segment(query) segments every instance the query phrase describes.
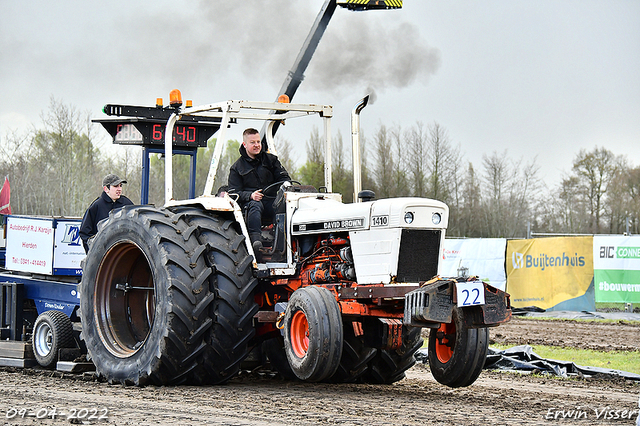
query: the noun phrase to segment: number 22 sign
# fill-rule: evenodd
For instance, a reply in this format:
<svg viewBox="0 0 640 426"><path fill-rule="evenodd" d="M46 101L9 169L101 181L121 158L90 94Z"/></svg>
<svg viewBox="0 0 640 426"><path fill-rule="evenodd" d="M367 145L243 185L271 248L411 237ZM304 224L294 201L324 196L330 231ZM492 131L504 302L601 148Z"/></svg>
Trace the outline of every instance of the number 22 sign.
<svg viewBox="0 0 640 426"><path fill-rule="evenodd" d="M471 306L484 305L485 303L484 284L480 281L474 281L472 282L468 282L456 283L457 305L459 307L466 307Z"/></svg>

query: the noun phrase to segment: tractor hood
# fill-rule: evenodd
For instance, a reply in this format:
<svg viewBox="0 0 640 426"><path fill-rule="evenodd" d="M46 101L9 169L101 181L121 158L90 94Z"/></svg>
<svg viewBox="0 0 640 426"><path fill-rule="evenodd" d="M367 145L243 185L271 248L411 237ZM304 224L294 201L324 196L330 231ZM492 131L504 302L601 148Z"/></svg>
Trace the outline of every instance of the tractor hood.
<svg viewBox="0 0 640 426"><path fill-rule="evenodd" d="M448 218L448 208L444 203L434 200L422 198L403 198L385 199L361 203L345 204L327 194L328 196L308 196L297 199L297 205L292 215L292 231L294 235L325 232L330 231L353 231L366 230L374 228L405 228L428 229L446 229Z"/></svg>
<svg viewBox="0 0 640 426"><path fill-rule="evenodd" d="M344 204L333 194L301 194L289 204L291 215L291 229L293 235L315 234L337 232L348 232L349 236L357 280L359 284L417 283L426 281L437 275L440 255L448 220L448 207L442 202L421 198L396 198L349 204Z"/></svg>

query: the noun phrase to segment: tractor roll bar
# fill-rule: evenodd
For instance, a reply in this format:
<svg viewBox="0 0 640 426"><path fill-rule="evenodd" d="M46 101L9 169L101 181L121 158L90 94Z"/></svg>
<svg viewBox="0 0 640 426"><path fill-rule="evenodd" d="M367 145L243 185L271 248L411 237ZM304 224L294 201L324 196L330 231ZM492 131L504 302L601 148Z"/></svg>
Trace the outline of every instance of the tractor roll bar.
<svg viewBox="0 0 640 426"><path fill-rule="evenodd" d="M332 171L331 156L331 128L330 121L333 115L333 107L326 105L277 103L270 102L230 101L194 107L182 107L170 116L167 122L165 133L165 205L173 199L172 192L172 137L175 124L184 116L195 115L221 118L220 127L205 186L202 196L211 196L215 179L216 172L226 139L226 131L230 123L234 123L239 119L261 120L269 122L274 121L284 121L288 119L312 115L318 115L323 118L324 125L325 155L324 163L325 183L328 192L332 191L331 178ZM282 112L277 115L272 114L273 109ZM268 142L272 146L273 139L271 137Z"/></svg>

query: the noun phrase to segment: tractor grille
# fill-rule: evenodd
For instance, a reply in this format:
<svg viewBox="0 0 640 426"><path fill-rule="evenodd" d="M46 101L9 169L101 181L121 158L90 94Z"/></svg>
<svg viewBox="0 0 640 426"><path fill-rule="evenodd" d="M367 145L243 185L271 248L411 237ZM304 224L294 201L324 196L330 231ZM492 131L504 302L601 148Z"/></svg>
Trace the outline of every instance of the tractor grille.
<svg viewBox="0 0 640 426"><path fill-rule="evenodd" d="M440 249L441 230L422 230L402 229L398 262L397 279L398 282L416 282L425 281L430 279L437 275L437 271Z"/></svg>

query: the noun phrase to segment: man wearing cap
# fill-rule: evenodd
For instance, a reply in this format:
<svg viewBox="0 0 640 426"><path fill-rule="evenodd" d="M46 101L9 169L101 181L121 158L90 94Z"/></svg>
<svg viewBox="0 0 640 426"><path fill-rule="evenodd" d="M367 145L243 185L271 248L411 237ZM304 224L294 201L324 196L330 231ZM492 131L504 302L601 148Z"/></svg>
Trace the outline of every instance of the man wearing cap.
<svg viewBox="0 0 640 426"><path fill-rule="evenodd" d="M103 178L103 192L89 207L84 214L80 230L80 234L85 252L88 252L88 240L97 233L97 223L108 217L111 210L134 204L130 199L122 195L122 184L128 183L114 174L109 174Z"/></svg>

